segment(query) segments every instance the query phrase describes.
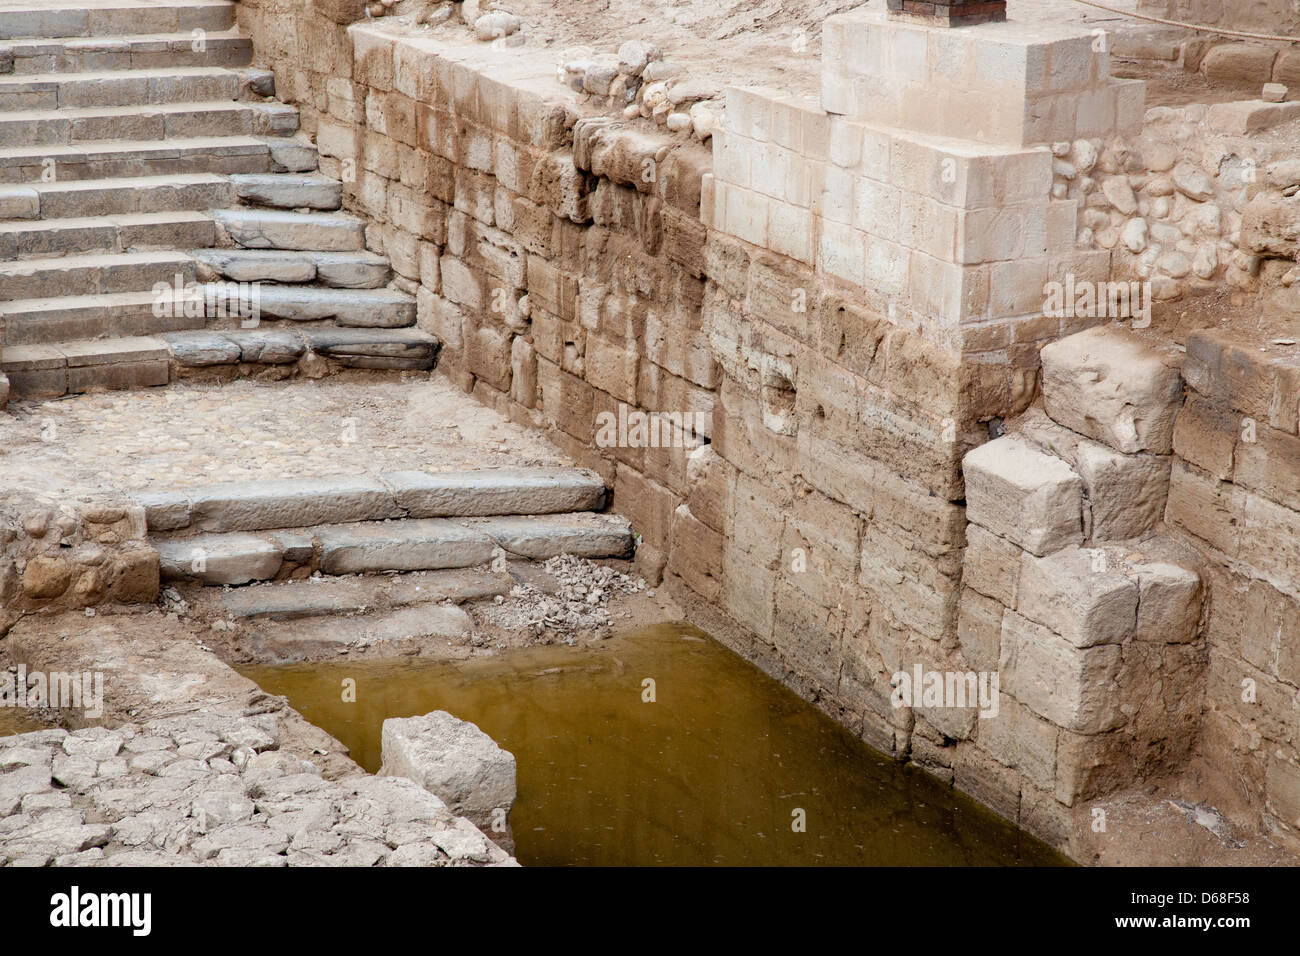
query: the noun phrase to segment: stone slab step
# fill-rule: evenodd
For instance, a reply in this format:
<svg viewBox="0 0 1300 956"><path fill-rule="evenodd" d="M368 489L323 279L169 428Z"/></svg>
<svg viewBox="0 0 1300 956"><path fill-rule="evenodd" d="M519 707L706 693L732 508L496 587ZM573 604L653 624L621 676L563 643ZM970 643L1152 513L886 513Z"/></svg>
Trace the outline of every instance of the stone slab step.
<svg viewBox="0 0 1300 956"><path fill-rule="evenodd" d="M216 237L215 224L209 214L190 211L166 211L160 212L128 213L99 217L0 222L0 260L12 260L44 256L77 255L99 252L123 252L154 248L182 249L214 245Z"/></svg>
<svg viewBox="0 0 1300 956"><path fill-rule="evenodd" d="M252 58L252 41L236 31L212 31L203 36L202 49L195 49L195 36L189 32L106 36L47 38L29 38L0 42L13 56L13 75L164 68L180 66L207 66L234 67L250 65Z"/></svg>
<svg viewBox="0 0 1300 956"><path fill-rule="evenodd" d="M233 188L226 177L208 173L191 173L166 176L138 177L0 186L0 219L64 219L115 215L124 213L178 211L205 211L232 200Z"/></svg>
<svg viewBox="0 0 1300 956"><path fill-rule="evenodd" d="M293 363L310 351L345 368L392 370L431 370L435 365L441 343L433 336L415 329L373 330L336 330L341 334L332 338L328 347L314 340L314 334L301 334L297 330L264 326L247 329L206 329L202 331L170 332L162 336L169 344L174 361L180 370L197 370L241 364L278 365Z"/></svg>
<svg viewBox="0 0 1300 956"><path fill-rule="evenodd" d="M289 209L310 208L320 210L335 210L340 208L342 201L342 183L337 180L319 175L287 174L254 174L231 176L238 196L245 204Z"/></svg>
<svg viewBox="0 0 1300 956"><path fill-rule="evenodd" d="M298 130L299 115L295 108L276 102L256 103L233 101L212 101L137 106L72 108L57 110L19 110L0 114L0 142L12 147L78 143L107 140L164 140L178 138L232 135L289 136Z"/></svg>
<svg viewBox="0 0 1300 956"><path fill-rule="evenodd" d="M466 610L453 605L423 605L337 617L315 617L286 621L259 622L238 628L238 646L256 659L277 663L287 663L330 654L375 649L370 656L398 657L420 652L432 641L444 655L451 649L444 646L454 643L461 648L475 627Z"/></svg>
<svg viewBox="0 0 1300 956"><path fill-rule="evenodd" d="M389 609L450 601L456 603L507 594L517 581L509 574L477 569L453 569L378 577L322 577L285 581L224 592L220 598L223 611L234 618L284 621L312 617L355 614L374 609Z"/></svg>
<svg viewBox="0 0 1300 956"><path fill-rule="evenodd" d="M47 344L74 340L119 337L149 336L188 329L203 329L206 323L206 317L155 309L157 298L152 291L96 295L71 296L0 302L4 346Z"/></svg>
<svg viewBox="0 0 1300 956"><path fill-rule="evenodd" d="M0 148L0 183L41 183L52 177L56 182L78 181L123 177L147 177L197 173L236 174L264 172L272 167L270 148L260 138L234 135L151 140L98 141L80 144L53 144L36 147Z"/></svg>
<svg viewBox="0 0 1300 956"><path fill-rule="evenodd" d="M418 471L383 473L377 476L352 475L221 483L181 490L139 492L131 497L145 509L149 531L241 532L411 518L535 515L589 510L604 507L606 489L599 475L582 469L526 468L427 473Z"/></svg>
<svg viewBox="0 0 1300 956"><path fill-rule="evenodd" d="M268 209L237 208L214 210L214 216L236 244L244 248L331 251L356 251L364 248L364 221L347 213L302 213Z"/></svg>
<svg viewBox="0 0 1300 956"><path fill-rule="evenodd" d="M387 259L369 251L341 252L237 249L197 249L192 252L195 259L212 270L220 277L237 282L318 283L327 287L357 289L383 287L390 277L391 269Z"/></svg>
<svg viewBox="0 0 1300 956"><path fill-rule="evenodd" d="M51 73L0 76L0 110L61 109L71 107L104 107L239 99L245 97L251 72L241 68L207 67L173 67L162 69L143 69L92 71L65 74Z"/></svg>
<svg viewBox="0 0 1300 956"><path fill-rule="evenodd" d="M414 300L403 293L387 289L336 289L318 286L263 284L258 287L258 306L262 320L285 320L296 323L331 320L341 326L360 328L395 329L414 326L416 316ZM332 343L328 334L320 339L325 348L359 343L355 337L349 336L343 341Z"/></svg>
<svg viewBox="0 0 1300 956"><path fill-rule="evenodd" d="M53 345L5 347L0 355L0 368L9 378L12 398L46 398L98 389L129 389L165 385L170 381L167 343L150 337L135 337L64 342Z"/></svg>
<svg viewBox="0 0 1300 956"><path fill-rule="evenodd" d="M136 0L123 0L119 3L47 2L43 0L31 0L31 2L9 4L0 10L0 39L27 37L95 37L136 34L146 30L150 32L188 33L192 30L223 31L234 27L235 5L227 0L168 0L145 5Z"/></svg>
<svg viewBox="0 0 1300 956"><path fill-rule="evenodd" d="M194 280L194 262L187 254L174 252L151 251L145 252L75 256L22 260L0 263L0 301L56 297L63 293L74 292L80 295L140 291L153 288L159 282L174 286L178 278L183 284Z"/></svg>
<svg viewBox="0 0 1300 956"><path fill-rule="evenodd" d="M474 531L485 534L509 554L540 561L561 554L568 554L589 558L629 558L633 556L634 545L629 522L617 514L573 514L530 516L503 516L463 519L462 524Z"/></svg>

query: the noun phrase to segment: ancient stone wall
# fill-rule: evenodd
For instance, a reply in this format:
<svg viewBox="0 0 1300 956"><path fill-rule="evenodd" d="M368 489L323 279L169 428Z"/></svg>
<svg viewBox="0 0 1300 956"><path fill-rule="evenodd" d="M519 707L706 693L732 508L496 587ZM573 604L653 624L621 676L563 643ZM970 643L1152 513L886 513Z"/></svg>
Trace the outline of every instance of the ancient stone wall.
<svg viewBox="0 0 1300 956"><path fill-rule="evenodd" d="M1300 12L1291 0L1140 0L1138 7L1139 12L1205 25L1282 35L1300 33Z"/></svg>
<svg viewBox="0 0 1300 956"><path fill-rule="evenodd" d="M936 32L859 12L827 21L821 103L757 88L732 89L711 152L686 135L643 131L610 118L559 81L553 57L526 47L456 46L405 37L382 21L344 27L305 0L244 0L240 21L320 147L323 171L344 180L347 205L368 217L367 244L390 257L400 285L419 298L419 324L442 339L442 368L481 400L547 432L615 489L613 507L633 519L640 570L670 587L695 620L882 750L913 761L1064 848L1082 803L1179 767L1195 744L1204 692L1239 662L1274 696L1268 732L1253 738L1259 719L1212 703L1204 741L1239 755L1280 817L1297 816L1295 751L1278 758L1263 741L1291 746L1280 697L1295 679L1283 632L1249 648L1232 609L1259 600L1281 623L1291 579L1259 553L1251 565L1216 554L1208 571L1173 542L1147 555L1119 543L1175 525L1216 519L1221 500L1286 511L1282 498L1200 464L1165 430L1150 447L1034 406L1043 347L1071 335L1076 341L1106 317L1044 310L1046 284L1142 276L1139 251L1112 254L1132 218L1149 216L1171 230L1150 270L1186 288L1250 266L1231 257L1240 214L1231 159L1218 160L1207 197L1161 153L1163 138L1141 141L1142 85L1113 80L1092 35L1000 25ZM899 700L898 673L1003 673L1001 713ZM1251 411L1253 394L1225 365L1223 395L1194 374L1184 432L1203 406ZM1184 391L1176 373L1137 377L1135 400L1158 407L1170 428ZM1201 629L1201 607L1225 574L1232 594ZM1061 402L1090 402L1067 384L1089 372L1061 375ZM673 415L666 427L638 432L637 415ZM1217 233L1201 222L1224 195ZM1004 513L1027 497L1043 514ZM1273 425L1280 441L1297 431L1290 419Z"/></svg>

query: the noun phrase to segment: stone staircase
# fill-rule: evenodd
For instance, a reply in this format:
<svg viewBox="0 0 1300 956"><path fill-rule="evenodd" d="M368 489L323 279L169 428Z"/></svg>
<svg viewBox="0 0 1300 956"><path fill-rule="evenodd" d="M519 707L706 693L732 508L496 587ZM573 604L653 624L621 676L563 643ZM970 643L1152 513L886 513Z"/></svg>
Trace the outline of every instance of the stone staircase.
<svg viewBox="0 0 1300 956"><path fill-rule="evenodd" d="M147 492L132 497L144 510L152 543L160 555L161 579L224 586L325 575L373 574L467 568L513 559L542 560L564 553L589 558L629 558L634 545L626 518L595 513L604 507L607 489L595 473L572 469L496 469L460 472L405 472L223 483L172 492Z"/></svg>
<svg viewBox="0 0 1300 956"><path fill-rule="evenodd" d="M252 45L234 29L234 4L225 0L96 0L90 4L48 3L0 7L0 362L12 398L48 398L95 389L157 386L190 375L291 377L343 369L431 369L439 348L436 338L415 329L414 298L390 287L389 261L366 250L363 221L341 210L342 184L318 173L315 147L299 135L297 110L274 100L274 76L251 66Z"/></svg>

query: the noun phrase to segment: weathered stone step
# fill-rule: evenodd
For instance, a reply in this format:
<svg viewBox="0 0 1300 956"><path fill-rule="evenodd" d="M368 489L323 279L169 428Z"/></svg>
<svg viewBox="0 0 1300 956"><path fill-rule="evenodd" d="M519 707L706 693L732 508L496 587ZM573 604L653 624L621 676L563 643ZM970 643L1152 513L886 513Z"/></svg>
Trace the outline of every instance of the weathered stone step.
<svg viewBox="0 0 1300 956"><path fill-rule="evenodd" d="M43 256L78 255L99 252L117 253L151 248L172 249L214 245L216 232L211 215L190 210L120 214L110 216L26 221L16 220L0 222L0 260L13 260Z"/></svg>
<svg viewBox="0 0 1300 956"><path fill-rule="evenodd" d="M370 476L345 475L310 478L221 483L182 490L141 492L131 496L145 509L149 531L241 532L414 518L532 515L597 510L605 505L605 487L599 475L582 469L491 469L457 472L402 471Z"/></svg>
<svg viewBox="0 0 1300 956"><path fill-rule="evenodd" d="M221 277L232 281L247 282L261 281L283 283L297 283L316 282L332 288L370 289L382 287L389 279L391 271L388 259L368 251L340 252L200 248L191 252L195 259Z"/></svg>
<svg viewBox="0 0 1300 956"><path fill-rule="evenodd" d="M97 37L136 34L146 29L152 32L188 33L192 30L222 31L234 26L235 5L227 0L157 0L146 5L136 0L123 0L119 3L100 2L93 5L77 2L53 2L32 0L27 3L15 3L0 10L0 39L30 37Z"/></svg>
<svg viewBox="0 0 1300 956"><path fill-rule="evenodd" d="M305 213L251 208L215 209L214 216L236 244L245 248L295 250L354 251L364 248L364 221L347 213Z"/></svg>
<svg viewBox="0 0 1300 956"><path fill-rule="evenodd" d="M100 180L81 180L0 186L0 219L66 219L117 215L125 213L173 211L205 211L233 200L233 188L227 177L208 173L190 173L173 175Z"/></svg>
<svg viewBox="0 0 1300 956"><path fill-rule="evenodd" d="M471 519L426 518L327 525L296 531L202 533L186 537L151 538L159 553L163 580L196 580L209 585L235 585L272 579L311 569L331 576L478 567L505 553L540 561L564 553L591 558L626 558L632 554L633 543L628 520L617 516L581 513L535 517Z"/></svg>
<svg viewBox="0 0 1300 956"><path fill-rule="evenodd" d="M406 294L388 289L341 289L303 285L261 284L258 288L258 306L262 320L283 320L294 323L330 320L337 325L350 328L399 329L414 326L416 318L415 300Z"/></svg>
<svg viewBox="0 0 1300 956"><path fill-rule="evenodd" d="M31 38L0 42L13 56L13 75L72 72L163 68L181 66L210 66L235 67L248 65L253 57L251 40L235 31L210 31L202 37L202 49L195 49L196 37L190 32L77 37Z"/></svg>
<svg viewBox="0 0 1300 956"><path fill-rule="evenodd" d="M97 388L126 389L165 385L169 382L169 364L166 344L158 339L139 337L67 342L50 345L5 347L0 355L0 366L9 379L12 398L44 398L82 392Z"/></svg>
<svg viewBox="0 0 1300 956"><path fill-rule="evenodd" d="M284 581L227 591L220 598L223 610L233 618L284 621L313 617L354 614L373 609L392 609L450 601L456 603L507 594L517 581L508 573L474 569L452 569L377 577L334 577Z"/></svg>
<svg viewBox="0 0 1300 956"><path fill-rule="evenodd" d="M155 140L226 135L289 136L298 130L299 116L295 108L276 102L211 101L137 106L72 108L57 110L21 110L0 114L0 141L11 147L61 144L109 140Z"/></svg>
<svg viewBox="0 0 1300 956"><path fill-rule="evenodd" d="M242 651L261 661L284 663L317 658L323 654L344 653L375 648L385 657L401 657L418 652L434 638L437 645L454 644L461 648L474 630L474 623L465 609L452 605L420 605L389 610L370 610L349 616L309 617L293 620L263 622L237 629L236 640Z"/></svg>
<svg viewBox="0 0 1300 956"><path fill-rule="evenodd" d="M139 291L153 288L158 282L173 286L178 277L183 284L194 280L194 261L182 252L152 251L23 260L0 263L0 301L56 297L71 290L81 295Z"/></svg>
<svg viewBox="0 0 1300 956"><path fill-rule="evenodd" d="M207 320L202 314L195 316L169 310L155 310L156 297L151 290L103 295L86 295L0 302L4 346L45 344L96 338L146 336L186 329L203 329Z"/></svg>
<svg viewBox="0 0 1300 956"><path fill-rule="evenodd" d="M156 140L103 141L83 144L58 144L0 149L0 183L39 183L52 178L56 182L89 180L122 177L170 176L179 173L237 174L267 171L272 164L269 146L260 139L249 136L213 136Z"/></svg>
<svg viewBox="0 0 1300 956"><path fill-rule="evenodd" d="M242 68L205 67L176 67L161 69L112 70L63 74L53 73L0 76L0 110L58 109L72 107L101 107L239 99L272 92L264 71Z"/></svg>
<svg viewBox="0 0 1300 956"><path fill-rule="evenodd" d="M169 333L163 336L168 344L179 374L242 364L269 365L288 365L311 353L343 368L361 368L385 370L430 370L435 366L440 344L436 337L416 329L372 330L321 330L332 333L323 339L317 331L304 332L260 324L258 328Z"/></svg>
<svg viewBox="0 0 1300 956"><path fill-rule="evenodd" d="M320 210L335 210L340 208L342 201L342 182L320 175L286 174L255 174L231 176L238 196L245 204L289 209L309 208Z"/></svg>

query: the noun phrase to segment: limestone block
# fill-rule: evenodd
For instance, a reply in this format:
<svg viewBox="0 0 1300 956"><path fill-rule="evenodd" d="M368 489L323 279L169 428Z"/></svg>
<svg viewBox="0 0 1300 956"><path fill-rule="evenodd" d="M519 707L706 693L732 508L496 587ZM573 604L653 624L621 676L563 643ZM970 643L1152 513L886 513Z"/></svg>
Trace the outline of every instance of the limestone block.
<svg viewBox="0 0 1300 956"><path fill-rule="evenodd" d="M1097 542L1125 540L1142 536L1153 528L1162 518L1168 494L1170 463L1168 458L1142 454L1130 456L1091 442L1080 442L1076 457L1076 469L1081 478L1090 504L1092 517L1091 538Z"/></svg>
<svg viewBox="0 0 1300 956"><path fill-rule="evenodd" d="M1003 622L1000 670L1003 689L1036 713L1062 728L1080 733L1101 733L1122 725L1125 719L1119 708L1121 702L1116 681L1121 662L1121 648L1113 643L1078 649L1047 628L1031 621L1013 611L1007 611Z"/></svg>
<svg viewBox="0 0 1300 956"><path fill-rule="evenodd" d="M1045 346L1042 350L1044 406L1049 416L1056 422L1128 454L1144 451L1166 455L1171 451L1174 420L1182 400L1182 382L1179 372L1165 364L1161 356L1136 334L1116 326L1098 326Z"/></svg>
<svg viewBox="0 0 1300 956"><path fill-rule="evenodd" d="M962 578L964 584L1008 607L1014 607L1016 603L1020 574L1022 551L1016 544L972 523L966 529L967 547L963 557Z"/></svg>
<svg viewBox="0 0 1300 956"><path fill-rule="evenodd" d="M963 462L966 487L967 515L969 520L1037 555L1042 555L1082 541L1081 501L1082 483L1078 475L1063 461L1012 436L1005 436L968 452Z"/></svg>
<svg viewBox="0 0 1300 956"><path fill-rule="evenodd" d="M1138 605L1139 589L1122 571L1115 560L1098 550L1069 547L1045 557L1023 556L1017 610L1025 617L1054 631L1075 647L1085 648L1100 644L1119 644L1133 633Z"/></svg>
<svg viewBox="0 0 1300 956"><path fill-rule="evenodd" d="M282 554L279 548L269 540L251 534L220 534L161 540L154 542L160 557L160 573L163 580L198 579L209 585L239 585L251 581L272 579L278 572L282 563Z"/></svg>
<svg viewBox="0 0 1300 956"><path fill-rule="evenodd" d="M1136 628L1134 634L1137 640L1166 643L1185 643L1195 638L1201 616L1203 592L1200 577L1194 570L1169 562L1150 562L1132 566L1132 573L1136 576L1139 592Z"/></svg>
<svg viewBox="0 0 1300 956"><path fill-rule="evenodd" d="M492 829L512 808L516 795L516 765L513 755L504 750L474 724L459 719L443 710L421 716L385 719L381 733L382 763L380 776L404 776L442 799L453 812L465 816L482 829Z"/></svg>

